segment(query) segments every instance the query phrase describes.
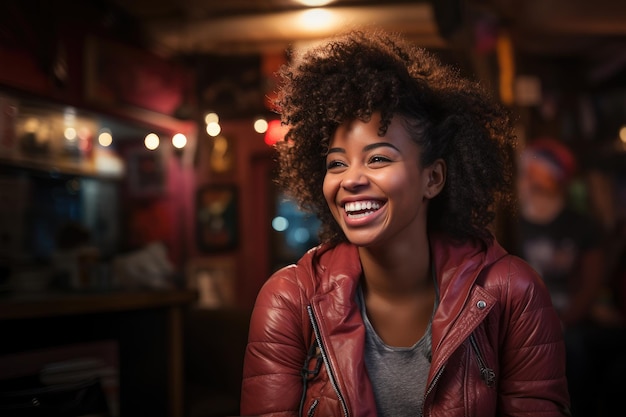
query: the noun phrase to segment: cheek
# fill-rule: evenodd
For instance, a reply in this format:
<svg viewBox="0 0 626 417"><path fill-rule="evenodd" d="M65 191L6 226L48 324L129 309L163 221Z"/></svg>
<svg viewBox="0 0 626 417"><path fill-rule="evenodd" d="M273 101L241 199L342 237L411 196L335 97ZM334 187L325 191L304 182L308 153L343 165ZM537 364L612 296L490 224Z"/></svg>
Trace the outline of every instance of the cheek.
<svg viewBox="0 0 626 417"><path fill-rule="evenodd" d="M337 187L335 183L330 177L326 176L323 183L323 195L332 212L333 208L336 194Z"/></svg>
<svg viewBox="0 0 626 417"><path fill-rule="evenodd" d="M381 181L384 181L386 188L392 192L395 191L406 192L408 189L413 188L418 186L417 181L410 181L408 176L404 172L400 172L390 176L381 178Z"/></svg>
<svg viewBox="0 0 626 417"><path fill-rule="evenodd" d="M342 214L341 209L337 206L336 202L338 190L340 189L340 182L338 179L331 177L325 177L323 184L323 194L330 212L335 220L338 222L340 221Z"/></svg>
<svg viewBox="0 0 626 417"><path fill-rule="evenodd" d="M372 177L372 182L376 184L376 186L391 198L398 198L399 195L403 199L418 193L421 185L418 176L406 171L397 171L390 173L381 172L380 175L376 175Z"/></svg>

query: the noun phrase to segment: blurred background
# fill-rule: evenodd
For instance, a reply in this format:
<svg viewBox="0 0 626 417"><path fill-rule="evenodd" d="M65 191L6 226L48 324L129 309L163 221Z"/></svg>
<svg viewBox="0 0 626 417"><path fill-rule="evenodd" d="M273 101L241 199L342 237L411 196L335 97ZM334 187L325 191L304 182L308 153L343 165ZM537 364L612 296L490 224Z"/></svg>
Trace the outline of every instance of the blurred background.
<svg viewBox="0 0 626 417"><path fill-rule="evenodd" d="M513 113L520 153L544 138L559 142L567 151L542 151L552 178L538 167L529 178L520 165L520 207L539 207L525 220L525 210L502 210L495 226L496 235L508 250L527 259L548 281L548 264L559 264L558 300L576 300L577 312L563 311L564 328L572 329L573 351L580 352L571 390L590 393L575 416L614 415L605 400L625 392L616 375L626 367L622 317L626 310L626 227L626 3L618 0L441 0L414 1L310 0L105 0L83 1L7 0L0 5L0 341L0 416L38 399L43 402L80 395L92 399L68 415L207 417L237 415L240 379L249 315L258 290L273 271L296 260L317 241L318 221L300 210L274 187L275 156L272 145L285 134L270 104L277 86L276 70L290 58L288 52L352 26L373 25L401 33L468 77L481 82ZM554 224L555 208L567 205L578 217Z"/></svg>

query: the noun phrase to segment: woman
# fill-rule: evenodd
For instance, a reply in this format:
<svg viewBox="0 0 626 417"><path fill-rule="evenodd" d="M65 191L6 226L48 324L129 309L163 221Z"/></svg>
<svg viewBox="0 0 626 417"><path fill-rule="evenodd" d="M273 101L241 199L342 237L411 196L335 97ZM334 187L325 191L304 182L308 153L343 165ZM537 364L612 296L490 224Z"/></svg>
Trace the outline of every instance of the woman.
<svg viewBox="0 0 626 417"><path fill-rule="evenodd" d="M456 76L425 52L389 34L354 31L308 51L282 70L283 81L277 105L289 130L281 147L279 180L303 208L315 213L322 220L321 243L293 265L276 272L261 289L253 312L244 366L241 415L306 416L561 416L569 414L564 365L564 350L559 322L541 279L526 263L507 254L490 232L496 203L511 189L511 129L505 114L477 86Z"/></svg>

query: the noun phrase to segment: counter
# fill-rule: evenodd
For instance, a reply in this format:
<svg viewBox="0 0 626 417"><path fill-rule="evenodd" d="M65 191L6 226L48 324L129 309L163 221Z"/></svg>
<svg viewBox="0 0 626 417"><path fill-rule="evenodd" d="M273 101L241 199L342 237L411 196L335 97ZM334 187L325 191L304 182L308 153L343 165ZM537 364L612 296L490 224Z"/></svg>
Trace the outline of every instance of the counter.
<svg viewBox="0 0 626 417"><path fill-rule="evenodd" d="M0 296L0 355L8 355L29 351L100 340L116 340L119 346L120 392L120 416L180 417L184 416L183 333L183 310L197 299L197 292L189 290L152 290L99 293L53 293L8 295Z"/></svg>

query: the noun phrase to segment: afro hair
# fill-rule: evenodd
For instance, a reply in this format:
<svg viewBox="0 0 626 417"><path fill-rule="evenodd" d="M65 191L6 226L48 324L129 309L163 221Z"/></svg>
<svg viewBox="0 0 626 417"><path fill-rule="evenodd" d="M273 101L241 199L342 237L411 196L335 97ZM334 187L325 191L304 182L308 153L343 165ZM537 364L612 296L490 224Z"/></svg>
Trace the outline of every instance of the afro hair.
<svg viewBox="0 0 626 417"><path fill-rule="evenodd" d="M279 159L278 184L306 211L315 214L321 222L320 238L322 242L335 243L347 240L332 215L322 194L326 153L334 133L340 124L357 119L368 121L375 112L381 115L379 134L383 136L395 114L403 117L411 137L421 148L421 165L427 166L441 157L447 164L446 183L441 193L430 202L428 217L428 231L444 232L455 238L488 241L493 237L491 229L498 202L510 203L513 166L514 137L507 110L475 82L460 77L457 70L443 64L433 55L396 35L379 30L353 30L290 57L290 62L280 69L281 82L276 103L277 110L288 129L284 141L277 144Z"/></svg>

